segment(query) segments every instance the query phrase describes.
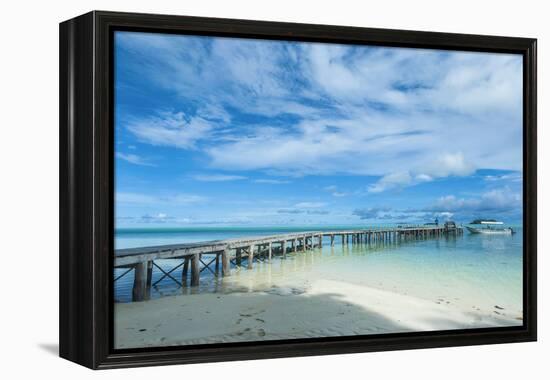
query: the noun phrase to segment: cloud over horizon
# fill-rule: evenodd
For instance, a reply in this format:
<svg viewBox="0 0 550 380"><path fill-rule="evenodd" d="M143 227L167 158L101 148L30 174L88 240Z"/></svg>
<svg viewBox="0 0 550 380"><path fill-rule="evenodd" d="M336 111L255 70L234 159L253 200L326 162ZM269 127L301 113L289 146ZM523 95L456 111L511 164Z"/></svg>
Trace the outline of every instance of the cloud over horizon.
<svg viewBox="0 0 550 380"><path fill-rule="evenodd" d="M430 178L469 174L480 168L521 170L521 146L515 143L521 136L521 57L517 55L475 53L399 48L359 47L344 45L221 38L189 37L135 33L117 33L117 41L121 47L146 60L145 68L141 68L145 80L154 81L194 106L186 111L168 112L161 110L147 118L126 123L126 127L141 141L184 149L199 149L207 154L210 168L239 171L258 170L290 176L342 173L379 176L382 180L371 189L377 192L403 184L408 185ZM252 122L242 114L266 120ZM215 75L222 71L229 75Z"/></svg>
<svg viewBox="0 0 550 380"><path fill-rule="evenodd" d="M430 217L435 215L463 217L479 212L518 217L521 207L522 159L522 56L509 54L280 41L125 32L116 32L117 108L116 124L117 138L123 143L116 150L117 161L125 165L122 179L117 182L117 201L128 207L144 207L140 215L153 215L172 201L198 215L214 202L221 217L209 216L209 220L233 220L257 222L295 214L298 221L322 220L330 203L330 218L344 224L368 219L387 220ZM264 197L277 201L269 208L244 215L236 205L245 200L259 205ZM146 175L154 179L150 188L138 187L136 179ZM402 205L413 198L415 207Z"/></svg>

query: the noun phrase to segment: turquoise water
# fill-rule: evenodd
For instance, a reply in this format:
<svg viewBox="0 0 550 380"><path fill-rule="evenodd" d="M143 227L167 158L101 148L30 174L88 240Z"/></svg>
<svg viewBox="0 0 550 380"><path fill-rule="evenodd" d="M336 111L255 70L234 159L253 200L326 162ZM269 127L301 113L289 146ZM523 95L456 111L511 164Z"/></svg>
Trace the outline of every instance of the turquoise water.
<svg viewBox="0 0 550 380"><path fill-rule="evenodd" d="M115 249L119 249L160 245L189 243L252 236L267 236L286 233L309 231L327 231L389 227L396 225L384 224L373 226L317 226L297 227L293 226L263 227L197 227L175 228L137 228L117 229L115 235Z"/></svg>
<svg viewBox="0 0 550 380"><path fill-rule="evenodd" d="M327 237L324 241L323 248L295 254L288 254L286 260L278 257L271 262L255 262L252 270L233 268L234 276L222 279L205 270L201 275L201 285L196 289L183 288L167 277L154 286L151 293L152 298L192 292L240 292L263 291L274 284L292 282L298 287L319 278L346 281L432 300L462 304L463 308L493 307L497 305L515 313L522 315L522 263L523 229L515 227L517 233L513 235L473 235L465 231L464 235L386 244L368 244L342 246L339 239L335 239L335 246L331 248ZM246 236L261 236L288 232L350 229L350 226L330 227L228 228L138 229L118 230L115 235L117 248L122 248L203 241ZM131 302L131 289L134 275L131 271L115 282L115 299L119 302ZM158 260L157 264L166 271L180 264L182 260ZM162 272L156 267L153 273L153 284L162 277ZM171 274L177 280L181 279L181 266ZM125 269L115 269L115 278L123 273ZM207 263L209 259L206 254L204 259Z"/></svg>

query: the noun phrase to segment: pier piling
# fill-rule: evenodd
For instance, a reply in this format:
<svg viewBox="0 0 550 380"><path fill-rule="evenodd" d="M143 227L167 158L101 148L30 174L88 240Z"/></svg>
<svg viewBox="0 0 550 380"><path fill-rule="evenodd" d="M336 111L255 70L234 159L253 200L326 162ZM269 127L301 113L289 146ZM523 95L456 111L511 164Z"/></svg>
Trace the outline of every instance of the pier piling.
<svg viewBox="0 0 550 380"><path fill-rule="evenodd" d="M230 250L227 248L223 251L222 256L222 275L225 276L230 276Z"/></svg>
<svg viewBox="0 0 550 380"><path fill-rule="evenodd" d="M248 269L252 269L253 267L254 249L254 245L250 245L249 248L248 256L248 260L247 265L248 265Z"/></svg>
<svg viewBox="0 0 550 380"><path fill-rule="evenodd" d="M191 286L198 286L199 284L200 270L200 255L199 253L192 255L191 262Z"/></svg>

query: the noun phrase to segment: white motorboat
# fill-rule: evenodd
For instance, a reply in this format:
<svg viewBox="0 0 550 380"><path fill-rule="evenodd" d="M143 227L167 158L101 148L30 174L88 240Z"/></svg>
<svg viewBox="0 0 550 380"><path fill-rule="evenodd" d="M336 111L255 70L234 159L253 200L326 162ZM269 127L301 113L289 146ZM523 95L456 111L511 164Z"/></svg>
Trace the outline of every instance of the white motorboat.
<svg viewBox="0 0 550 380"><path fill-rule="evenodd" d="M476 220L466 227L470 233L475 234L487 234L492 235L501 234L510 235L515 233L511 227L503 227L504 223L499 221L491 220ZM480 225L480 227L474 227L471 225Z"/></svg>

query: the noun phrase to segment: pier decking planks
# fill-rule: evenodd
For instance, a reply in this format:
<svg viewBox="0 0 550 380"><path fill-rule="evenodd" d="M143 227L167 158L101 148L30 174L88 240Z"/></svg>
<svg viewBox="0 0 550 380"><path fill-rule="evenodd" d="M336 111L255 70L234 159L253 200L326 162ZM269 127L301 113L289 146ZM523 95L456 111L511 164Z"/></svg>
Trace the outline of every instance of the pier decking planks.
<svg viewBox="0 0 550 380"><path fill-rule="evenodd" d="M134 248L115 250L114 268L134 268L134 283L132 293L132 301L141 301L149 298L150 294L153 261L161 259L183 259L182 286L187 286L188 271L191 266L190 285L194 287L200 285L200 274L204 269L208 269L216 275L221 255L222 276L231 276L231 262L233 257L236 266L242 267L242 259L246 258L248 269L252 269L254 260L266 260L271 261L276 252L284 259L289 248L294 252L303 251L322 247L323 237L329 237L331 246L334 246L335 238L340 235L343 246L349 245L350 241L354 245L377 243L388 243L431 238L438 238L442 236L463 234L463 227L447 228L443 226L420 226L412 227L381 228L360 230L316 231L258 237L241 238L186 244ZM204 262L201 270L202 255L216 255L209 263ZM212 271L209 266L212 262L216 262L216 272ZM253 253L257 248L257 254Z"/></svg>

